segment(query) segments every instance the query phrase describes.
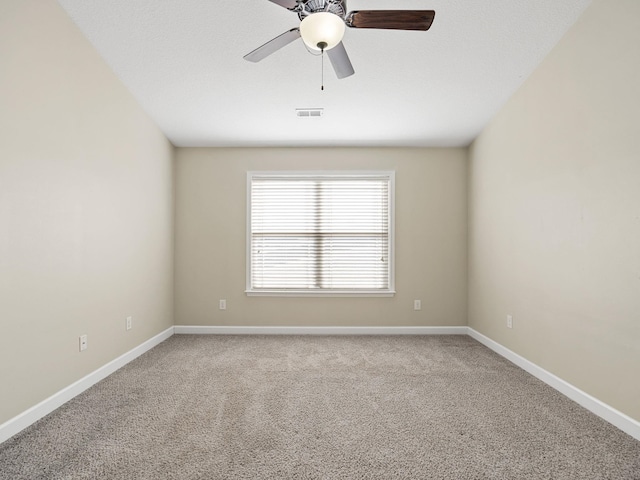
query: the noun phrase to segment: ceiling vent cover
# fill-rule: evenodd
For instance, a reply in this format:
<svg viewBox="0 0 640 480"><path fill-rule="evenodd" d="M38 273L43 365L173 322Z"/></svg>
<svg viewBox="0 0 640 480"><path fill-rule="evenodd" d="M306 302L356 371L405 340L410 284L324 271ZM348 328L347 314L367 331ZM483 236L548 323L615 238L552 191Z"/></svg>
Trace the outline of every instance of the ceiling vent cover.
<svg viewBox="0 0 640 480"><path fill-rule="evenodd" d="M323 116L323 108L300 108L296 110L296 116L302 118L318 118Z"/></svg>

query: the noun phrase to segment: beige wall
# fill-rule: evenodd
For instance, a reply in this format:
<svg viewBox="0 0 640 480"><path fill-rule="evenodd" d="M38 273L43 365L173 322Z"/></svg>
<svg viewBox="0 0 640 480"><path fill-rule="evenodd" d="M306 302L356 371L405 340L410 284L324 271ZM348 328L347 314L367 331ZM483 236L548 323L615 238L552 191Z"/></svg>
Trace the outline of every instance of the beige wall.
<svg viewBox="0 0 640 480"><path fill-rule="evenodd" d="M186 149L177 149L176 172L176 253L175 324L180 325L296 325L333 326L466 325L466 151L461 149ZM252 170L396 170L396 296L392 298L311 298L249 297L245 296L246 238L246 172ZM413 299L422 299L422 311L413 311ZM218 310L218 299L227 299L227 311Z"/></svg>
<svg viewBox="0 0 640 480"><path fill-rule="evenodd" d="M1 0L0 11L0 424L172 325L172 146L143 112L54 0ZM89 335L89 350L78 352L78 335ZM125 316L134 315L134 329L125 332Z"/></svg>
<svg viewBox="0 0 640 480"><path fill-rule="evenodd" d="M592 395L640 421L640 179L640 1L595 1L559 44L474 143L470 155L469 321L470 326ZM506 314L514 315L514 329L506 329Z"/></svg>

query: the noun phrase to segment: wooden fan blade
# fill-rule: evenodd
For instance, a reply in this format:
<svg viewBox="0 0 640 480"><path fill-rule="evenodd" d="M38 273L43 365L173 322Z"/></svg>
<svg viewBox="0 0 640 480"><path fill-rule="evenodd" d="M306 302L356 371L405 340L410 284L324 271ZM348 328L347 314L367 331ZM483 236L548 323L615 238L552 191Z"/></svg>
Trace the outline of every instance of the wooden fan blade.
<svg viewBox="0 0 640 480"><path fill-rule="evenodd" d="M431 10L366 10L364 11L354 11L349 13L346 20L346 24L350 27L359 28L390 29L427 31L430 28L435 16L435 11Z"/></svg>
<svg viewBox="0 0 640 480"><path fill-rule="evenodd" d="M246 60L253 62L258 62L297 39L300 38L300 32L298 28L294 28L282 34L259 47L243 57Z"/></svg>
<svg viewBox="0 0 640 480"><path fill-rule="evenodd" d="M292 9L296 7L298 1L294 0L270 0L270 1L283 7L288 9Z"/></svg>

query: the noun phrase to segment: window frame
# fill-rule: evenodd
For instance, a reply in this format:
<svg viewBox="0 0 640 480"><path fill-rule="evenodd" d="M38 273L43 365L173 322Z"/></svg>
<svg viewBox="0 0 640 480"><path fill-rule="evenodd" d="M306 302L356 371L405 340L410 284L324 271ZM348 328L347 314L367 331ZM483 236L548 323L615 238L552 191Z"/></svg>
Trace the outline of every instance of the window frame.
<svg viewBox="0 0 640 480"><path fill-rule="evenodd" d="M246 282L245 295L250 296L308 297L392 297L396 294L395 287L395 171L390 170L362 171L332 171L248 171L246 186L246 251L245 255L246 267ZM251 284L252 274L252 200L251 196L252 190L252 182L254 177L293 178L304 178L313 179L334 177L339 178L374 178L387 177L389 184L389 218L388 233L389 255L388 288L384 289L319 289L315 290L305 289L253 289Z"/></svg>

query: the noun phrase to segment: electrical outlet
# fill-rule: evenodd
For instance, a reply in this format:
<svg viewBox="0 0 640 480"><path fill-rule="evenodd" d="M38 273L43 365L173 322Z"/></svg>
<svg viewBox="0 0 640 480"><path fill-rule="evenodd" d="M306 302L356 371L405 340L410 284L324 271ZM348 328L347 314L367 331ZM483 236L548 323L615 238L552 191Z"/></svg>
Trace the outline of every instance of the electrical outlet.
<svg viewBox="0 0 640 480"><path fill-rule="evenodd" d="M219 309L222 310L226 310L226 300L224 299L220 299L219 302Z"/></svg>
<svg viewBox="0 0 640 480"><path fill-rule="evenodd" d="M132 328L132 320L133 320L132 316L128 316L127 318L126 316L126 330L131 330Z"/></svg>
<svg viewBox="0 0 640 480"><path fill-rule="evenodd" d="M85 333L85 335L81 335L79 338L79 351L81 352L87 349L88 347L88 337Z"/></svg>
<svg viewBox="0 0 640 480"><path fill-rule="evenodd" d="M507 328L513 328L513 319L512 315L507 315Z"/></svg>
<svg viewBox="0 0 640 480"><path fill-rule="evenodd" d="M421 300L414 300L414 310L419 311L417 310L421 310Z"/></svg>

